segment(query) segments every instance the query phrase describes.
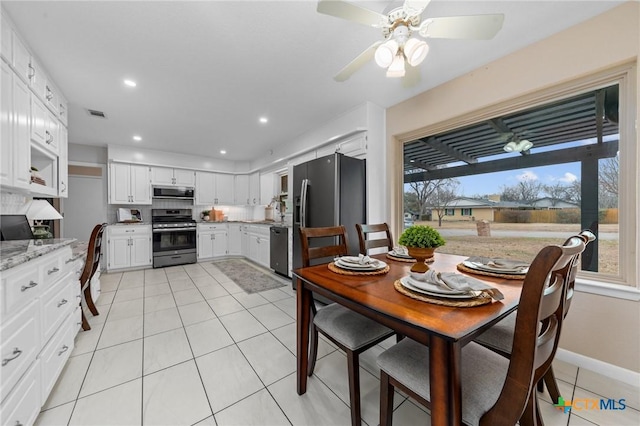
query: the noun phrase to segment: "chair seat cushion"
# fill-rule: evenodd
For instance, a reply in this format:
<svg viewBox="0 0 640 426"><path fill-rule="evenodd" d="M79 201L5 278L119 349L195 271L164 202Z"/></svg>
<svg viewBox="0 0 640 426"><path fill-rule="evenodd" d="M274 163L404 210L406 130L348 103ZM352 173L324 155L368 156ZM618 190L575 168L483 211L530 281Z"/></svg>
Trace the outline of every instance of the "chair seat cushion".
<svg viewBox="0 0 640 426"><path fill-rule="evenodd" d="M514 338L517 310L493 326L475 339L475 342L479 343L484 346L508 354L512 353L513 340Z"/></svg>
<svg viewBox="0 0 640 426"><path fill-rule="evenodd" d="M333 303L318 310L314 318L314 323L319 330L327 334L350 350L356 351L362 347L386 337L391 336L394 332L390 329L343 306L335 303Z"/></svg>
<svg viewBox="0 0 640 426"><path fill-rule="evenodd" d="M463 421L467 424L478 424L482 415L490 409L498 399L507 375L509 360L475 343L471 342L462 349L461 372L462 402L462 413ZM429 368L429 348L410 339L406 338L400 342L384 352L379 356L377 362L380 368L389 375L425 399L430 401Z"/></svg>

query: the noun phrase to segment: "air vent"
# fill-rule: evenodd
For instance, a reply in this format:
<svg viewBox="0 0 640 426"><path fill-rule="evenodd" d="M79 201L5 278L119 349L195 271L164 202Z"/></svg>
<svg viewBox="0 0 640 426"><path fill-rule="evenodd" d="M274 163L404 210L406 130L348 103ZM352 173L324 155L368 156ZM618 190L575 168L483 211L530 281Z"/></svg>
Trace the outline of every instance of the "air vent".
<svg viewBox="0 0 640 426"><path fill-rule="evenodd" d="M104 112L95 110L87 109L89 115L96 117L105 119L107 118L105 113Z"/></svg>

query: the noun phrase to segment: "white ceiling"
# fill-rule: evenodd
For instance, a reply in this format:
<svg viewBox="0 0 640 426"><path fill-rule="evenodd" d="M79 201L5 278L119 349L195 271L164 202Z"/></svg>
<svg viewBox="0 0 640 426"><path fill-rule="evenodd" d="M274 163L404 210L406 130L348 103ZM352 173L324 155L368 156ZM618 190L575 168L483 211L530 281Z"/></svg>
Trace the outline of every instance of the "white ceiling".
<svg viewBox="0 0 640 426"><path fill-rule="evenodd" d="M317 13L315 1L160 1L156 2L138 1L2 1L3 5L27 42L69 101L69 139L71 143L105 146L109 144L140 147L240 161L247 161L258 158L277 145L287 142L365 101L388 107L616 6L620 1L433 1L422 15L431 17L492 13L505 13L504 27L491 41L430 40L430 54L420 67L421 81L411 88L405 88L400 80L386 78L384 70L370 62L343 84L331 78L364 49L382 37L379 30ZM395 5L388 1L356 2L379 12ZM86 108L106 112L108 119L104 120L89 116ZM137 81L137 88L124 87L125 77ZM131 140L134 133L143 136L142 143ZM258 117L269 117L268 125L259 124ZM219 155L220 149L226 149L226 156Z"/></svg>

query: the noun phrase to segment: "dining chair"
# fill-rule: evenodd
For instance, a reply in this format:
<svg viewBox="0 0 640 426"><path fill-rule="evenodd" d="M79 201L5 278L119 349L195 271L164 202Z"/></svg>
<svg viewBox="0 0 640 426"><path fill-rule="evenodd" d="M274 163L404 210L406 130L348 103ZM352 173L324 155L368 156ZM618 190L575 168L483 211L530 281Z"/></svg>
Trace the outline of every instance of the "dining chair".
<svg viewBox="0 0 640 426"><path fill-rule="evenodd" d="M83 298L89 310L94 316L99 315L91 294L91 281L99 266L101 251L101 246L104 229L106 228L106 222L95 226L92 231L89 241L84 267L79 279ZM82 328L86 331L91 329L81 305L82 319Z"/></svg>
<svg viewBox="0 0 640 426"><path fill-rule="evenodd" d="M387 223L383 223L379 224L355 224L357 230L359 241L360 253L367 255L369 249L381 247L387 247L390 252L393 248L394 244L389 227ZM367 234L377 233L381 233L386 232L386 238L367 239Z"/></svg>
<svg viewBox="0 0 640 426"><path fill-rule="evenodd" d="M523 426L539 424L542 420L538 409L535 385L545 374L556 352L563 320L568 281L563 274L563 270L576 262L586 245L582 238L572 237L563 246L553 245L543 248L535 257L524 279L521 296L517 312L513 346L518 348L508 359L472 341L462 348L460 360L461 405L462 421L466 424L477 425L514 425L518 422ZM378 364L381 369L380 426L392 425L394 387L400 388L421 403L430 408L429 357L429 348L410 339L406 338L378 356Z"/></svg>
<svg viewBox="0 0 640 426"><path fill-rule="evenodd" d="M507 358L511 356L514 339L516 320L516 311L498 323L494 325L474 340L476 342ZM570 307L574 292L575 280L579 265L579 258L567 265L561 273L567 281L567 291L564 309L565 317ZM552 366L550 366L543 379L538 385L538 390L543 391L545 384L553 402L557 402L561 396ZM580 237L586 245L595 240L595 235L589 230L584 230L574 237ZM568 244L572 237L564 242Z"/></svg>
<svg viewBox="0 0 640 426"><path fill-rule="evenodd" d="M361 415L359 365L359 354L365 351L393 335L394 331L339 304L334 303L318 308L311 302L311 318L309 363L307 375L312 376L317 358L318 342L318 331L346 353L347 357L349 389L351 412L351 422L353 426L361 426ZM312 228L300 227L301 241L302 267L309 267L311 259L330 259L334 257L348 254L347 234L344 226ZM334 240L331 244L318 246L316 241L327 238Z"/></svg>

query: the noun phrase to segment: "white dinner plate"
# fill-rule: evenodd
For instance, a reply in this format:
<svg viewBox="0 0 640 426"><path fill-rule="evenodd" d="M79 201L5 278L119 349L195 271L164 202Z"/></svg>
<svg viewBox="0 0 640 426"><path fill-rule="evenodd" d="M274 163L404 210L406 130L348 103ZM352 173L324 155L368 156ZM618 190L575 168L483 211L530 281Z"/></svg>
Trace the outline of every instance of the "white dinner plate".
<svg viewBox="0 0 640 426"><path fill-rule="evenodd" d="M408 277L404 277L408 283L414 287L433 293L444 294L448 295L451 294L467 294L468 292L464 290L450 290L448 289L433 283L416 279L411 276L406 276Z"/></svg>
<svg viewBox="0 0 640 426"><path fill-rule="evenodd" d="M404 277L400 279L400 283L406 288L416 292L431 296L454 299L469 299L477 297L477 294L473 294L476 292L467 293L469 292L457 293L453 293L449 291L444 291L440 290L436 292L429 291L415 286L410 282L416 282L416 280L413 280L409 277ZM434 288L438 286L433 285Z"/></svg>
<svg viewBox="0 0 640 426"><path fill-rule="evenodd" d="M521 268L517 268L509 269L505 268L493 267L489 265L481 264L483 263L471 262L466 260L462 262L464 266L474 269L487 272L497 273L501 273L515 275L525 275L528 271L528 267L523 269Z"/></svg>
<svg viewBox="0 0 640 426"><path fill-rule="evenodd" d="M392 250L387 253L390 255L390 256L404 259L413 259L412 257L406 254L403 254L397 253L393 250Z"/></svg>
<svg viewBox="0 0 640 426"><path fill-rule="evenodd" d="M387 265L384 261L374 260L374 262L367 264L352 263L343 261L341 258L334 261L334 264L341 268L349 270L360 271L376 271L385 268Z"/></svg>

